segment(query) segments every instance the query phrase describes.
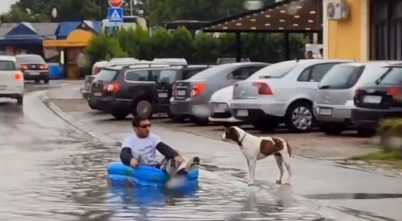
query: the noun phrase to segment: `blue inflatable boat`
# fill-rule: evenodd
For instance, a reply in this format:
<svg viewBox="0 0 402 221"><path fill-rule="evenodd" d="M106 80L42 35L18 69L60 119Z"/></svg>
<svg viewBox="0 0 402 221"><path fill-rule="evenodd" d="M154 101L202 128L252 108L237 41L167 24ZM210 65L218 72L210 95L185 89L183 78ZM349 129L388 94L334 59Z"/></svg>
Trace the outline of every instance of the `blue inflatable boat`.
<svg viewBox="0 0 402 221"><path fill-rule="evenodd" d="M135 168L125 165L120 162L113 162L108 165L107 169L108 177L109 182L113 185L115 184L120 185L134 186L151 187L164 187L166 183L170 178L169 174L157 168L148 166L139 166ZM198 167L196 167L189 171L186 178L186 187L193 186L198 186L198 178L199 174Z"/></svg>

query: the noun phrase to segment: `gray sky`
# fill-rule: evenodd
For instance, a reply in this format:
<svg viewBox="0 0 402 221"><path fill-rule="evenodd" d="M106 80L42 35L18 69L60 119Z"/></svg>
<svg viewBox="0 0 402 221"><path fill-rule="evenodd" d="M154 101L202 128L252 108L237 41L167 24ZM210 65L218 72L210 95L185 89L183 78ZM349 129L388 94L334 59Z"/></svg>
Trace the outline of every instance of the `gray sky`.
<svg viewBox="0 0 402 221"><path fill-rule="evenodd" d="M18 0L0 0L2 4L0 4L0 13L2 13L7 12L10 8L11 4L12 4Z"/></svg>

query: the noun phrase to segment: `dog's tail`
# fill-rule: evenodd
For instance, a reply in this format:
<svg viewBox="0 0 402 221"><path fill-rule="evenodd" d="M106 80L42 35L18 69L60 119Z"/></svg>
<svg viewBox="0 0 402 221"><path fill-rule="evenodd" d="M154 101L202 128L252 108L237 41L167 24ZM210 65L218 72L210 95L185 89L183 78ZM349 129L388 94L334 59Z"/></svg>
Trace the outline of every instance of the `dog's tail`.
<svg viewBox="0 0 402 221"><path fill-rule="evenodd" d="M289 142L286 142L287 149L289 156L292 156L292 149L290 145L289 146Z"/></svg>

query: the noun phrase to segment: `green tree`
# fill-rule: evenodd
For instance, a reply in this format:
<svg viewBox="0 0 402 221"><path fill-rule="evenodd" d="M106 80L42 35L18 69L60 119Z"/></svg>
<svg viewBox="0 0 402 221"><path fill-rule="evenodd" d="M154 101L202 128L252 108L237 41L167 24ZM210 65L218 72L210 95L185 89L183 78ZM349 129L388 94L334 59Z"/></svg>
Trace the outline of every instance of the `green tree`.
<svg viewBox="0 0 402 221"><path fill-rule="evenodd" d="M183 27L179 27L178 29L173 30L171 34L172 38L172 49L173 49L172 53L173 57L184 58L188 60L191 60L194 50L194 42L193 38L191 34L187 29Z"/></svg>

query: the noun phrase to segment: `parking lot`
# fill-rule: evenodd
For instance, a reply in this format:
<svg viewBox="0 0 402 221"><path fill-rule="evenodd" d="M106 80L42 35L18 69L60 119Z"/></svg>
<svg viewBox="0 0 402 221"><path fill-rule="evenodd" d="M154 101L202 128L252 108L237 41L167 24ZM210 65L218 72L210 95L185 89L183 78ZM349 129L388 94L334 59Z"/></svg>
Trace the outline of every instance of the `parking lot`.
<svg viewBox="0 0 402 221"><path fill-rule="evenodd" d="M346 132L339 136L328 136L321 132L299 133L291 133L284 129L280 128L273 133L268 134L252 129L252 125L243 125L242 127L251 133L260 136L279 136L287 139L294 150L295 155L304 157L322 159L342 159L371 152L376 148L375 142L376 138L358 138L355 131ZM206 137L213 139L220 139L221 134L224 130L224 126L211 124L204 126L198 126L190 122L178 123L174 123L166 117L160 115L153 118L153 123L171 130L184 132ZM92 115L104 115L112 120L114 120L111 115L91 110L88 106L86 100L82 99L59 99L55 98L51 100L64 111L69 113L80 112L86 112ZM124 120L129 124L129 118Z"/></svg>

